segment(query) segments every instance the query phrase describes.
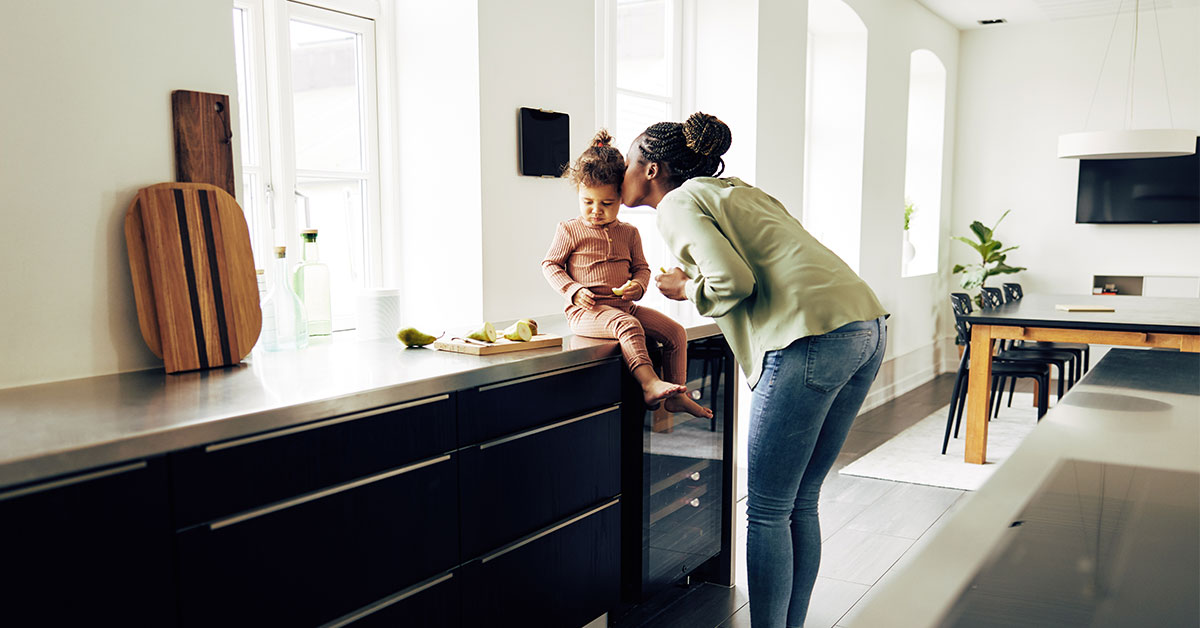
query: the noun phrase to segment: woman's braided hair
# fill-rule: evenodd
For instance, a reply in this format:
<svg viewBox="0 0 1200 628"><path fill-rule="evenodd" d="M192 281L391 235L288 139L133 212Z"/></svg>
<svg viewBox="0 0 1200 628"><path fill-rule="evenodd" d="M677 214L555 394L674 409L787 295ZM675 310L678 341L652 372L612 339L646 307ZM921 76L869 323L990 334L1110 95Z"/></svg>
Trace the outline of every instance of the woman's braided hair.
<svg viewBox="0 0 1200 628"><path fill-rule="evenodd" d="M590 146L565 170L564 175L574 186L599 187L614 184L620 186L623 181L626 164L622 153L612 146L612 137L607 130L601 129L594 137Z"/></svg>
<svg viewBox="0 0 1200 628"><path fill-rule="evenodd" d="M645 137L639 146L641 152L648 160L666 164L671 181L677 184L697 176L716 176L724 171L723 155L731 146L731 131L727 125L714 116L698 112L691 115L684 123L662 122L651 125L644 133Z"/></svg>

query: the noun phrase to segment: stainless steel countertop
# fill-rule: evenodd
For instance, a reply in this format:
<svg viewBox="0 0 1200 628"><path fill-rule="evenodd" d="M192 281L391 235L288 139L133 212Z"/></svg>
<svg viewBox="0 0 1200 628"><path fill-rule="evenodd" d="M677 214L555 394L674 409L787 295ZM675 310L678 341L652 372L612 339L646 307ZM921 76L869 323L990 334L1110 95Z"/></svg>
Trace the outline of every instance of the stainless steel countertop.
<svg viewBox="0 0 1200 628"><path fill-rule="evenodd" d="M335 334L330 340L316 340L303 351L271 353L256 349L240 366L170 375L158 369L93 377L0 390L0 488L265 431L620 356L617 342L572 336L562 314L538 317L543 331L564 336L564 346L478 357L425 349L406 349L394 339L357 340L352 332ZM695 316L681 321L691 340L720 334L712 320Z"/></svg>
<svg viewBox="0 0 1200 628"><path fill-rule="evenodd" d="M897 567L868 593L870 597L849 626L927 627L937 624L988 557L1028 501L1061 460L1070 459L1200 473L1200 371L1197 354L1126 349L1113 349L1056 405L979 490L964 497L964 503L903 567Z"/></svg>

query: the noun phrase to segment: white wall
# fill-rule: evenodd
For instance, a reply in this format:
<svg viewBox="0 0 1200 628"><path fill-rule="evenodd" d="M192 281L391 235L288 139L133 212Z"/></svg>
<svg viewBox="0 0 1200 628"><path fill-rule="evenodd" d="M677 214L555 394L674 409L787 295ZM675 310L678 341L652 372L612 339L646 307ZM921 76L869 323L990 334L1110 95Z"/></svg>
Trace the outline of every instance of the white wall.
<svg viewBox="0 0 1200 628"><path fill-rule="evenodd" d="M0 187L4 194L4 244L0 248L0 282L3 292L0 321L0 388L160 365L146 347L138 328L123 232L125 210L139 187L175 179L170 92L181 89L227 94L236 102L231 3L227 0L191 0L187 2L127 0L117 5L99 2L7 2L0 23ZM241 158L235 141L234 160Z"/></svg>
<svg viewBox="0 0 1200 628"><path fill-rule="evenodd" d="M972 219L991 225L1006 208L1013 211L997 232L999 240L1022 247L1009 255L1009 263L1030 268L1014 277L1029 292L1090 293L1093 274L1200 275L1200 225L1075 225L1078 161L1056 159L1057 136L1085 129L1085 121L1114 19L1107 17L963 32L960 68L958 147L955 165L954 234L966 234ZM1165 64L1175 126L1200 130L1200 8L1159 10ZM1168 123L1152 12L1143 11L1140 37L1145 47L1139 48L1135 94L1135 126L1165 127ZM1129 29L1116 35L1087 130L1123 128L1124 92L1129 60ZM974 252L958 242L951 244L954 262L973 262Z"/></svg>
<svg viewBox="0 0 1200 628"><path fill-rule="evenodd" d="M727 168L721 176L734 176L753 184L756 179L756 108L757 76L758 0L699 0L697 4L695 109L715 115L728 124L733 132L730 150L723 156Z"/></svg>
<svg viewBox="0 0 1200 628"><path fill-rule="evenodd" d="M479 26L476 0L401 0L396 4L397 128L399 196L397 206L385 213L399 215L398 250L404 324L437 331L478 322L483 315L483 248L480 177L481 171L480 147ZM443 242L444 246L430 246L430 242Z"/></svg>
<svg viewBox="0 0 1200 628"><path fill-rule="evenodd" d="M572 158L585 148L596 130L595 74L595 8L592 2L548 0L515 0L502 2L478 1L481 183L483 238L483 316L494 321L562 311L563 299L549 288L539 266L550 244L557 222L578 215L578 194L565 180L520 176L519 169L517 131L518 110L522 105L569 113Z"/></svg>

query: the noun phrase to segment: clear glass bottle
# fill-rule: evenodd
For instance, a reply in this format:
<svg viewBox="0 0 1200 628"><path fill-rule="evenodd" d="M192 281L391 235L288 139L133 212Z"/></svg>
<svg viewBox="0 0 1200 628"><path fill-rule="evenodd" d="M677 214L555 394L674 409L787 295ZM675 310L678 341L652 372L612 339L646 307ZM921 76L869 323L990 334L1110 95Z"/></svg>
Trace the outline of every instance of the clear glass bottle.
<svg viewBox="0 0 1200 628"><path fill-rule="evenodd" d="M280 246L274 248L275 256L271 270L270 289L262 305L262 330L260 342L265 350L274 351L302 349L308 345L308 330L303 304L292 288L286 258L286 247Z"/></svg>
<svg viewBox="0 0 1200 628"><path fill-rule="evenodd" d="M330 293L330 272L327 265L319 261L316 229L301 231L303 242L302 262L297 266L294 275L294 290L304 304L308 325L308 333L312 336L324 336L332 334L331 298Z"/></svg>

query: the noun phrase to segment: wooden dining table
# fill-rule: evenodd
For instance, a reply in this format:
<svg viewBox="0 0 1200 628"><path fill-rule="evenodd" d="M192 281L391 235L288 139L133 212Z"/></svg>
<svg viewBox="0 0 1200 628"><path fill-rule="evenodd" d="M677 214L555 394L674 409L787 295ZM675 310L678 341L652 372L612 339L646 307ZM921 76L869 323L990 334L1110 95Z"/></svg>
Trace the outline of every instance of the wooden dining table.
<svg viewBox="0 0 1200 628"><path fill-rule="evenodd" d="M1200 298L1167 298L1112 295L1059 295L1030 293L1020 299L989 310L977 309L964 317L971 327L965 458L966 463L986 464L989 404L991 393L994 340L1049 341L1158 348L1200 353ZM1113 311L1065 311L1059 306L1087 306L1111 308Z"/></svg>

